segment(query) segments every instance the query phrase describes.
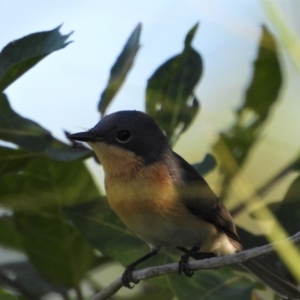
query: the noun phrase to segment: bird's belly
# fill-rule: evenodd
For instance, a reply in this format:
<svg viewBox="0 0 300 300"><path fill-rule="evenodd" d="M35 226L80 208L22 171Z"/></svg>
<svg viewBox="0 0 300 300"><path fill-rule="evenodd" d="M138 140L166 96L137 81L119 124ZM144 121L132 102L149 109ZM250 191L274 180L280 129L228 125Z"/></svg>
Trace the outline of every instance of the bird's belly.
<svg viewBox="0 0 300 300"><path fill-rule="evenodd" d="M111 207L128 228L135 232L144 241L153 246L176 246L186 247L201 246L202 242L215 230L212 224L206 222L195 216L191 215L187 209L178 198L177 191L173 184L171 179L165 174L167 171L160 167L156 167L156 172L148 172L137 178L129 180L122 180L111 177L106 179L106 190L109 203Z"/></svg>
<svg viewBox="0 0 300 300"><path fill-rule="evenodd" d="M148 213L146 214L142 214L139 216L130 220L125 221L126 225L130 228L143 240L149 244L158 247L162 246L167 247L171 246L176 247L189 247L198 246L200 247L206 235L206 231L202 229L199 233L198 227L193 228L188 224L184 224L187 222L180 222L177 216L176 222L169 218L153 215Z"/></svg>
<svg viewBox="0 0 300 300"><path fill-rule="evenodd" d="M118 186L111 190L107 188L107 195L111 207L128 228L135 232L140 238L149 244L156 247L164 246L185 247L201 246L202 242L211 230L212 225L199 219L189 214L184 205L177 202L172 190L167 191L162 189L159 193L155 193L154 189L147 191L148 187L140 187L135 190L131 188ZM145 196L146 195L151 195L151 199Z"/></svg>

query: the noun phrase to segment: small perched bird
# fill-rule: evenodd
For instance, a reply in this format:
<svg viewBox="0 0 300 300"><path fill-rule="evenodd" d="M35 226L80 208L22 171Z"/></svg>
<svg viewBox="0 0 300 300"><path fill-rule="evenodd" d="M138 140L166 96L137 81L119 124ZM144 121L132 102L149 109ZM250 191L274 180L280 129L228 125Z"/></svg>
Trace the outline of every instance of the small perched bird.
<svg viewBox="0 0 300 300"><path fill-rule="evenodd" d="M123 274L122 279L124 286L131 288L132 272L138 264L157 254L161 247L175 247L184 252L179 263L179 271L190 277L193 273L188 264L189 257L199 258L232 254L242 250L242 245L238 235L231 215L198 172L180 156L173 151L166 137L154 119L142 112L136 111L120 111L106 116L94 127L88 131L73 134L68 137L74 140L86 142L92 147L104 168L105 176L105 187L108 201L110 206L128 228L135 232L138 237L150 245L150 252L128 266ZM255 260L243 262L242 266L251 272L280 296L286 299L300 299L300 292L294 285Z"/></svg>

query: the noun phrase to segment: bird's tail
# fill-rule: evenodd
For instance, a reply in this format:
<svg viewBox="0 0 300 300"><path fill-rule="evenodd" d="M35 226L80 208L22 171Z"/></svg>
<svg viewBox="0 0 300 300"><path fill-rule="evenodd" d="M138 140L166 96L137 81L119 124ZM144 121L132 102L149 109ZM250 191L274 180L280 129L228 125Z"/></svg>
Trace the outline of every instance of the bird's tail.
<svg viewBox="0 0 300 300"><path fill-rule="evenodd" d="M250 260L239 264L244 268L251 272L253 274L277 294L281 297L285 299L300 299L300 290L294 285L277 274L265 265L261 263L256 260Z"/></svg>

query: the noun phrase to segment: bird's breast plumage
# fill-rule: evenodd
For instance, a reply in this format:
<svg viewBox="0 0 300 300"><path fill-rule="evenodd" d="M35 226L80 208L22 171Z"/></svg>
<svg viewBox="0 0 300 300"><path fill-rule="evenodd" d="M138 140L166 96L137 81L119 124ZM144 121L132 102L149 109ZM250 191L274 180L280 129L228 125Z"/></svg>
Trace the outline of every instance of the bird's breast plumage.
<svg viewBox="0 0 300 300"><path fill-rule="evenodd" d="M108 200L111 207L120 217L122 220L127 219L132 219L137 214L147 212L152 212L156 214L162 214L166 211L173 210L176 202L177 194L176 189L165 165L158 163L150 166L138 168L134 172L134 174L123 174L118 176L110 175L106 175L105 182L106 191Z"/></svg>
<svg viewBox="0 0 300 300"><path fill-rule="evenodd" d="M145 164L143 159L131 152L112 145L99 143L92 146L104 168L105 174L105 185L108 201L110 206L128 228L135 232L139 237L152 246L158 248L161 246L175 246L187 247L200 246L207 252L213 252L217 254L233 253L234 249L226 234L221 232L210 222L205 221L200 217L201 213L194 214L190 212L190 208L185 204L182 198L182 187L186 188L186 184L185 171L183 171L176 156L170 151L165 153L164 158L152 164ZM201 208L202 213L205 213L207 206L200 206L196 209ZM225 242L219 243L220 235L224 236ZM199 201L203 201L200 196ZM229 246L224 247L225 244Z"/></svg>
<svg viewBox="0 0 300 300"><path fill-rule="evenodd" d="M107 196L110 206L125 224L147 243L156 247L163 246L180 246L191 247L197 244L199 247L207 232L211 231L212 225L202 221L194 216L187 218L188 210L178 200L179 195L168 166L163 163L157 163L152 165L142 168L135 173L135 176L107 176L105 181ZM203 230L199 232L199 223L204 223L201 225Z"/></svg>

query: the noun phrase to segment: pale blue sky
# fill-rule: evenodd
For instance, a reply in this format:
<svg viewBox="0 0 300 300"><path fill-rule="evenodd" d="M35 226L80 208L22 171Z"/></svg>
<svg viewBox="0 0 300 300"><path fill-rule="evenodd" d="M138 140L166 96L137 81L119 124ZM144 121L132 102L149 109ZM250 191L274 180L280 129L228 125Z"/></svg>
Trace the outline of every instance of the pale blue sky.
<svg viewBox="0 0 300 300"><path fill-rule="evenodd" d="M259 33L259 26L263 22L264 16L257 1L227 1L221 0L199 1L178 1L174 0L154 1L123 1L119 0L75 1L25 1L11 0L2 2L0 25L3 29L0 38L1 48L10 41L33 32L51 29L64 22L61 32L66 33L75 30L71 38L74 42L64 49L49 56L9 88L7 92L14 108L24 115L38 121L57 135L62 136L61 129L76 130L80 127L89 128L98 120L96 105L100 93L106 85L110 68L129 35L138 22L142 22L143 26L141 37L142 47L139 52L133 69L126 82L109 111L124 109L144 109L144 92L147 80L156 67L171 56L181 51L185 34L197 21L201 24L194 41L195 48L202 53L205 65L203 80L197 91L203 106L216 106L210 98L220 98L215 96L217 85L221 94L232 89L234 94L241 92L241 88L232 88L232 83L238 79L242 85L249 76L250 67L249 62L253 57ZM231 74L235 70L244 71L243 75L239 74L236 79L233 73L228 77L228 70Z"/></svg>

